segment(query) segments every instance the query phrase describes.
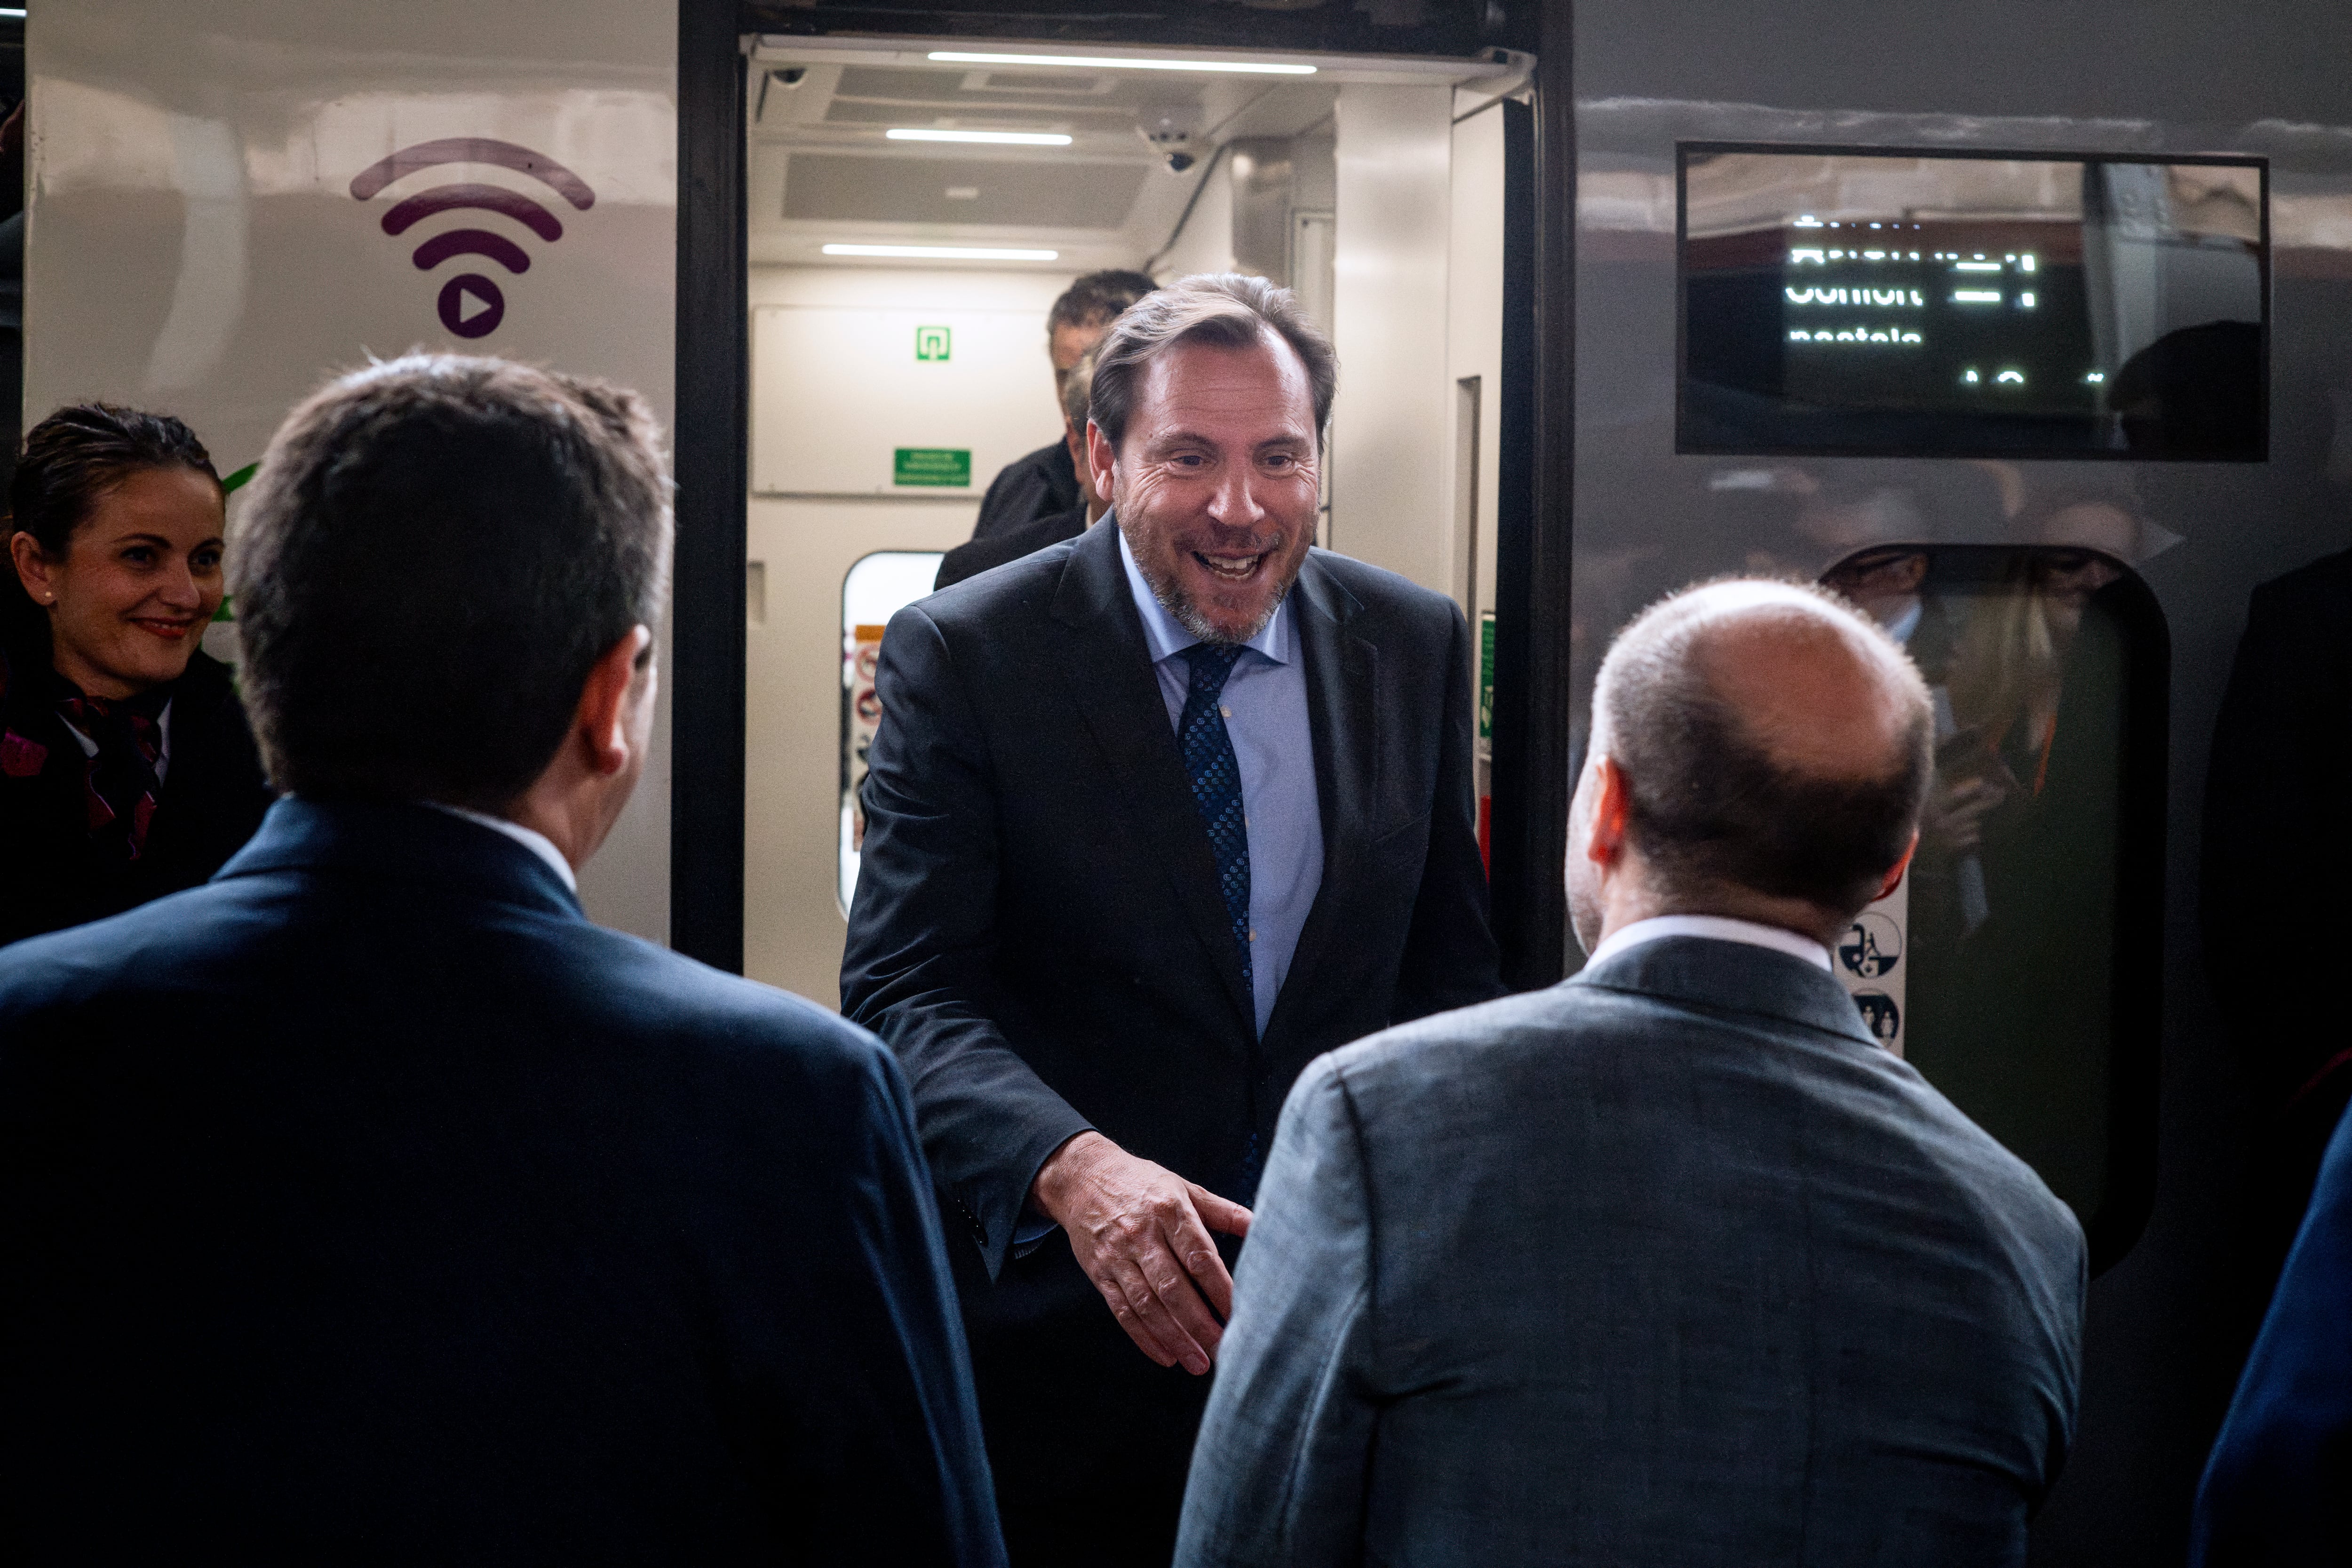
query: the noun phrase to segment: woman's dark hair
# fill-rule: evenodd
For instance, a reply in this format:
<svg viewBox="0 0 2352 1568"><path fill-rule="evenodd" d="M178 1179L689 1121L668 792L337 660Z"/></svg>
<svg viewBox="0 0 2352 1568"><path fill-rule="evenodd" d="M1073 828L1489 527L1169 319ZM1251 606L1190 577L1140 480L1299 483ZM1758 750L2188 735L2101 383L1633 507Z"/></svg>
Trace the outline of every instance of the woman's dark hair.
<svg viewBox="0 0 2352 1568"><path fill-rule="evenodd" d="M58 558L68 551L74 531L89 519L103 495L133 473L184 466L220 482L210 454L192 430L176 417L94 401L58 408L27 432L9 489L10 518L0 534L30 533L47 557ZM47 616L31 600L11 562L0 581L0 644L19 656L45 663L48 654Z"/></svg>

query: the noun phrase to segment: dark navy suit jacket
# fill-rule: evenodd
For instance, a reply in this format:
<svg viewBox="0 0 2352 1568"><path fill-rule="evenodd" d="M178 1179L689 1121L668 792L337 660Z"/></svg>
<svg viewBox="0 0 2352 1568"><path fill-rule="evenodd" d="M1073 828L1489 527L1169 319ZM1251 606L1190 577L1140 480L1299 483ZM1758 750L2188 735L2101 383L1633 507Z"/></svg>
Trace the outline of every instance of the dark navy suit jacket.
<svg viewBox="0 0 2352 1568"><path fill-rule="evenodd" d="M1988 1568L2024 1563L2026 1522L2059 1472L2075 1422L2086 1249L2078 1225L2040 1179L1872 1037L1836 981L1797 957L1737 942L1675 936L1626 949L1558 987L1406 1025L1320 1058L1292 1089L1269 1162L1186 1498L1179 1568L1314 1568L1344 1563L1590 1568L1706 1564L1742 1568Z"/></svg>
<svg viewBox="0 0 2352 1568"><path fill-rule="evenodd" d="M2204 1475L2198 1500L2191 1561L2200 1568L2313 1568L2343 1563L2352 1553L2352 1115L2342 1120L2326 1152L2312 1202Z"/></svg>
<svg viewBox="0 0 2352 1568"><path fill-rule="evenodd" d="M1321 880L1263 1037L1121 554L1115 516L1079 535L921 600L892 618L877 677L885 715L869 756L864 853L843 963L844 1010L890 1042L908 1075L951 1237L1009 1544L1023 1563L1167 1563L1202 1383L1179 1369L1158 1369L1128 1339L1057 1228L1015 1256L1033 1176L1060 1143L1092 1126L1128 1150L1243 1204L1254 1194L1249 1149L1269 1147L1283 1093L1314 1057L1392 1023L1497 995L1502 990L1475 825L1470 634L1452 602L1368 564L1314 550L1294 588L1325 858Z"/></svg>
<svg viewBox="0 0 2352 1568"><path fill-rule="evenodd" d="M933 1205L901 1075L873 1037L809 1005L589 923L554 870L499 833L426 807L287 801L212 884L0 952L0 1557L13 1563L161 1561L527 1563L1003 1563L966 1361Z"/></svg>

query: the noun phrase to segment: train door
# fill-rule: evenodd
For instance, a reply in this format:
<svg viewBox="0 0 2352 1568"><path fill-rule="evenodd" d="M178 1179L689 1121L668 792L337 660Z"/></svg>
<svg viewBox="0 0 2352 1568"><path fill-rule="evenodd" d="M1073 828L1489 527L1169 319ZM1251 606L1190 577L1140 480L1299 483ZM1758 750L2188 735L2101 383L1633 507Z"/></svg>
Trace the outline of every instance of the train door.
<svg viewBox="0 0 2352 1568"><path fill-rule="evenodd" d="M1320 542L1452 595L1493 646L1504 403L1506 192L1514 176L1511 115L1523 117L1531 61L1507 53L1448 59L1151 48L1043 50L950 38L839 39L769 37L752 46L744 100L750 488L745 552L743 949L746 973L827 1001L835 995L844 921L856 877L864 751L878 718L873 667L889 616L930 591L942 552L971 537L981 500L999 469L1064 436L1046 333L1048 309L1076 275L1106 268L1139 269L1162 281L1198 272L1248 271L1292 288L1337 345L1343 371L1329 439Z"/></svg>

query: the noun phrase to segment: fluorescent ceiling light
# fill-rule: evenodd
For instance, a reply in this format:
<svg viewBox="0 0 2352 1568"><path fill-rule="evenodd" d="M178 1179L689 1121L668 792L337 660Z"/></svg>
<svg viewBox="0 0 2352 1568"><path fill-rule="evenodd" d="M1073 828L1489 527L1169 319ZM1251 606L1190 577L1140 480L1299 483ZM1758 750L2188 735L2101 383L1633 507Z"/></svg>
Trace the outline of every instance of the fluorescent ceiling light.
<svg viewBox="0 0 2352 1568"><path fill-rule="evenodd" d="M1070 135L1060 133L916 129L894 129L886 132L887 138L894 141L1049 146L1068 146L1074 141Z"/></svg>
<svg viewBox="0 0 2352 1568"><path fill-rule="evenodd" d="M1058 251L1052 249L905 245L828 243L822 247L824 255L941 259L1049 261L1058 259Z"/></svg>
<svg viewBox="0 0 2352 1568"><path fill-rule="evenodd" d="M1300 76L1315 74L1318 68L1310 65L1260 62L1191 59L1158 59L1051 54L1024 54L952 51L931 51L927 58L933 62L988 65L1066 67L1099 68Z"/></svg>

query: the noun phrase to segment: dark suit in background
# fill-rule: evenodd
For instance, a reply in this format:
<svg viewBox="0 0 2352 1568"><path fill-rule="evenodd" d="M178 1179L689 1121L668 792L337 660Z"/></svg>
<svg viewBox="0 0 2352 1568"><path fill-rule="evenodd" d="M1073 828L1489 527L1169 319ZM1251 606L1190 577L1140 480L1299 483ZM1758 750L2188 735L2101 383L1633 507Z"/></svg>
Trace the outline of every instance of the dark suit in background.
<svg viewBox="0 0 2352 1568"><path fill-rule="evenodd" d="M16 946L0 963L0 1554L11 1563L1000 1563L1002 1557L945 1263L901 1076L872 1037L805 1003L588 923L556 871L502 834L427 806L326 805L287 799L215 882L112 920Z"/></svg>
<svg viewBox="0 0 2352 1568"><path fill-rule="evenodd" d="M983 538L978 537L945 552L934 584L935 592L993 568L1086 532L1087 526L1084 503L1066 510L1047 515Z"/></svg>
<svg viewBox="0 0 2352 1568"><path fill-rule="evenodd" d="M2313 1199L2201 1481L2193 1529L2191 1560L2194 1568L2334 1568L2352 1554L2352 1119L2345 1120L2331 1141Z"/></svg>
<svg viewBox="0 0 2352 1568"><path fill-rule="evenodd" d="M2352 883L2352 551L2322 559L2255 589L2214 734L2206 791L2200 906L2206 968L2266 1119L2258 1247L2261 1282L2266 1284L2295 1235L2322 1154L2352 1092L2352 1047L2330 988L2298 976L2282 954L2340 952L2352 945L2352 908L2341 891Z"/></svg>
<svg viewBox="0 0 2352 1568"><path fill-rule="evenodd" d="M1269 1145L1284 1092L1308 1060L1391 1024L1500 994L1471 795L1470 642L1458 609L1390 574L1322 551L1308 554L1288 603L1298 617L1324 848L1323 877L1261 1040L1202 827L1123 568L1115 518L1083 535L906 608L889 625L877 681L886 717L870 752L865 847L843 973L844 1011L888 1040L907 1070L950 1234L1008 1540L1017 1560L1165 1563L1206 1380L1152 1364L1118 1326L1058 1229L1015 1251L1031 1183L1047 1156L1087 1128L1234 1201L1248 1203L1247 1150Z"/></svg>
<svg viewBox="0 0 2352 1568"><path fill-rule="evenodd" d="M1058 437L1053 443L1024 456L1000 471L984 494L972 537L974 541L990 539L1040 518L1066 512L1083 499L1074 460L1066 439Z"/></svg>
<svg viewBox="0 0 2352 1568"><path fill-rule="evenodd" d="M1606 957L1561 986L1397 1029L1316 1062L1294 1089L1270 1162L1187 1498L1180 1564L1711 1565L1984 1567L2024 1562L2026 1521L2058 1474L2075 1421L2085 1254L2080 1228L2040 1180L1872 1037L1837 981L1798 957L1737 942L1669 935Z"/></svg>

